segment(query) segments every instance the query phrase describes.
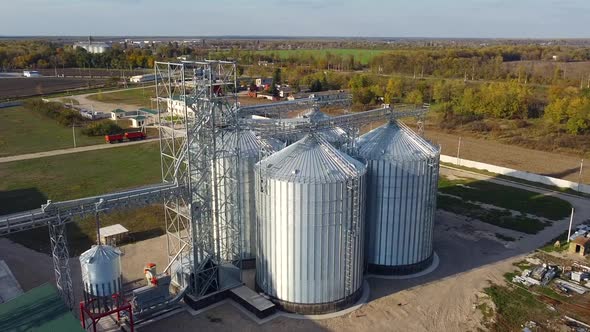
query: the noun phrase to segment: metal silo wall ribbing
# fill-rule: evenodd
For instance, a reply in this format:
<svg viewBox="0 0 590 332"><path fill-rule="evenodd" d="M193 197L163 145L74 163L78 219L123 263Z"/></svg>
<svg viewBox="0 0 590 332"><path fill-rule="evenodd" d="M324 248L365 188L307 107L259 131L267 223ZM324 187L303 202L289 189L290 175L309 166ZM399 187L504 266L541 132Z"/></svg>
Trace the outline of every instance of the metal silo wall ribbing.
<svg viewBox="0 0 590 332"><path fill-rule="evenodd" d="M359 233L354 239L353 249L351 290L349 294L345 294L345 245L347 230L351 222L351 195L345 183L294 183L270 179L262 179L257 172L256 181L262 188L257 188L258 234L257 285L267 294L282 301L299 304L320 304L341 300L351 295L361 288L363 279L363 256L364 212L363 208L365 180L363 175L359 182L361 216L359 227Z"/></svg>
<svg viewBox="0 0 590 332"><path fill-rule="evenodd" d="M412 160L396 162L387 160L369 160L368 165L367 213L367 254L368 264L394 267L412 265L429 259L433 253L432 240L438 176L438 156L422 160Z"/></svg>

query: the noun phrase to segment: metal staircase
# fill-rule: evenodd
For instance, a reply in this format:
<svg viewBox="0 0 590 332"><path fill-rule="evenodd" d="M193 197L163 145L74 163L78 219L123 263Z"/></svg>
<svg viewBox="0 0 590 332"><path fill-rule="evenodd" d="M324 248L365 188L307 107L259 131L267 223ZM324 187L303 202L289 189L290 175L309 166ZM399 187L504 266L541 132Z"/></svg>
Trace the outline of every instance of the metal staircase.
<svg viewBox="0 0 590 332"><path fill-rule="evenodd" d="M348 195L350 198L350 207L352 215L351 222L346 232L345 265L345 295L348 296L352 294L353 290L352 280L353 280L354 267L353 264L355 251L361 248L356 248L357 238L360 234L359 230L360 226L361 211L360 206L359 179L351 179L347 184Z"/></svg>

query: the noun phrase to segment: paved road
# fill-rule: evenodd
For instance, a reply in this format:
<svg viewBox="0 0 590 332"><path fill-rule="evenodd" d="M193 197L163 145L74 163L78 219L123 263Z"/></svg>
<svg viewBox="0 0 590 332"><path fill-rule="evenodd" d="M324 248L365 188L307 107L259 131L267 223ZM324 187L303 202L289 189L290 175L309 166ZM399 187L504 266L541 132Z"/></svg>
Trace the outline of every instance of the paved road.
<svg viewBox="0 0 590 332"><path fill-rule="evenodd" d="M122 147L133 145L141 144L158 141L158 137L139 141L111 144L103 144L86 146L74 148L54 150L35 153L26 154L4 157L0 158L0 163L4 163L23 160L33 159L61 155L90 151L106 149Z"/></svg>

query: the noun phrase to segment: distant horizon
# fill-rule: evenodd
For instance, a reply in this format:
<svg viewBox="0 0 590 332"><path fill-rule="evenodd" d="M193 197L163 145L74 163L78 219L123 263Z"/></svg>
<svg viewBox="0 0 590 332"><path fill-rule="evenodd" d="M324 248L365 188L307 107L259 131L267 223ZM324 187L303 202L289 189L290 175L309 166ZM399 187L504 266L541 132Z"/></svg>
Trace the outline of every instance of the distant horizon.
<svg viewBox="0 0 590 332"><path fill-rule="evenodd" d="M397 1L367 0L361 2L349 0L268 0L254 5L249 2L230 0L205 1L199 3L189 0L175 0L169 3L157 0L33 0L21 0L4 3L0 30L4 36L17 37L37 36L45 37L78 35L113 36L248 36L267 37L278 36L290 38L303 36L317 38L329 36L347 38L420 38L465 39L590 39L586 24L590 21L590 2L583 0L428 0Z"/></svg>
<svg viewBox="0 0 590 332"><path fill-rule="evenodd" d="M445 37L413 36L356 36L304 35L208 35L116 35L52 35L34 34L32 35L0 35L0 39L4 39L17 38L21 39L26 38L68 38L87 39L88 37L97 38L116 38L120 39L125 38L189 38L201 39L205 38L226 39L236 38L243 39L296 39L300 40L311 39L341 39L364 40L394 40L398 39L411 40L540 40L544 41L559 40L590 40L590 35L587 37L455 37L451 36Z"/></svg>

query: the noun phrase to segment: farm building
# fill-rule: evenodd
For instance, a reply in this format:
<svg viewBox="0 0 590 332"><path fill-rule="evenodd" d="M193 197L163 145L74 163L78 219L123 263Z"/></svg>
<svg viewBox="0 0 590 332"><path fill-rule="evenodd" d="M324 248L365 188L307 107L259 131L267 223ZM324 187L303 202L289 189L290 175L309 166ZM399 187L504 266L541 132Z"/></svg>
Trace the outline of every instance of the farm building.
<svg viewBox="0 0 590 332"><path fill-rule="evenodd" d="M256 78L255 84L259 89L262 88L266 89L273 85L273 79L271 78L258 78L257 80Z"/></svg>
<svg viewBox="0 0 590 332"><path fill-rule="evenodd" d="M578 237L570 242L569 247L569 252L583 256L590 254L590 238L584 237Z"/></svg>
<svg viewBox="0 0 590 332"><path fill-rule="evenodd" d="M134 116L129 118L131 121L132 122L131 127L136 128L140 128L144 126L146 121L147 117L143 116Z"/></svg>
<svg viewBox="0 0 590 332"><path fill-rule="evenodd" d="M111 112L111 120L113 120L115 121L124 117L126 112L124 110L120 109L116 109L112 111Z"/></svg>
<svg viewBox="0 0 590 332"><path fill-rule="evenodd" d="M286 98L292 95L293 94L293 90L291 87L285 86L283 87L281 87L279 91L279 96L282 98Z"/></svg>

